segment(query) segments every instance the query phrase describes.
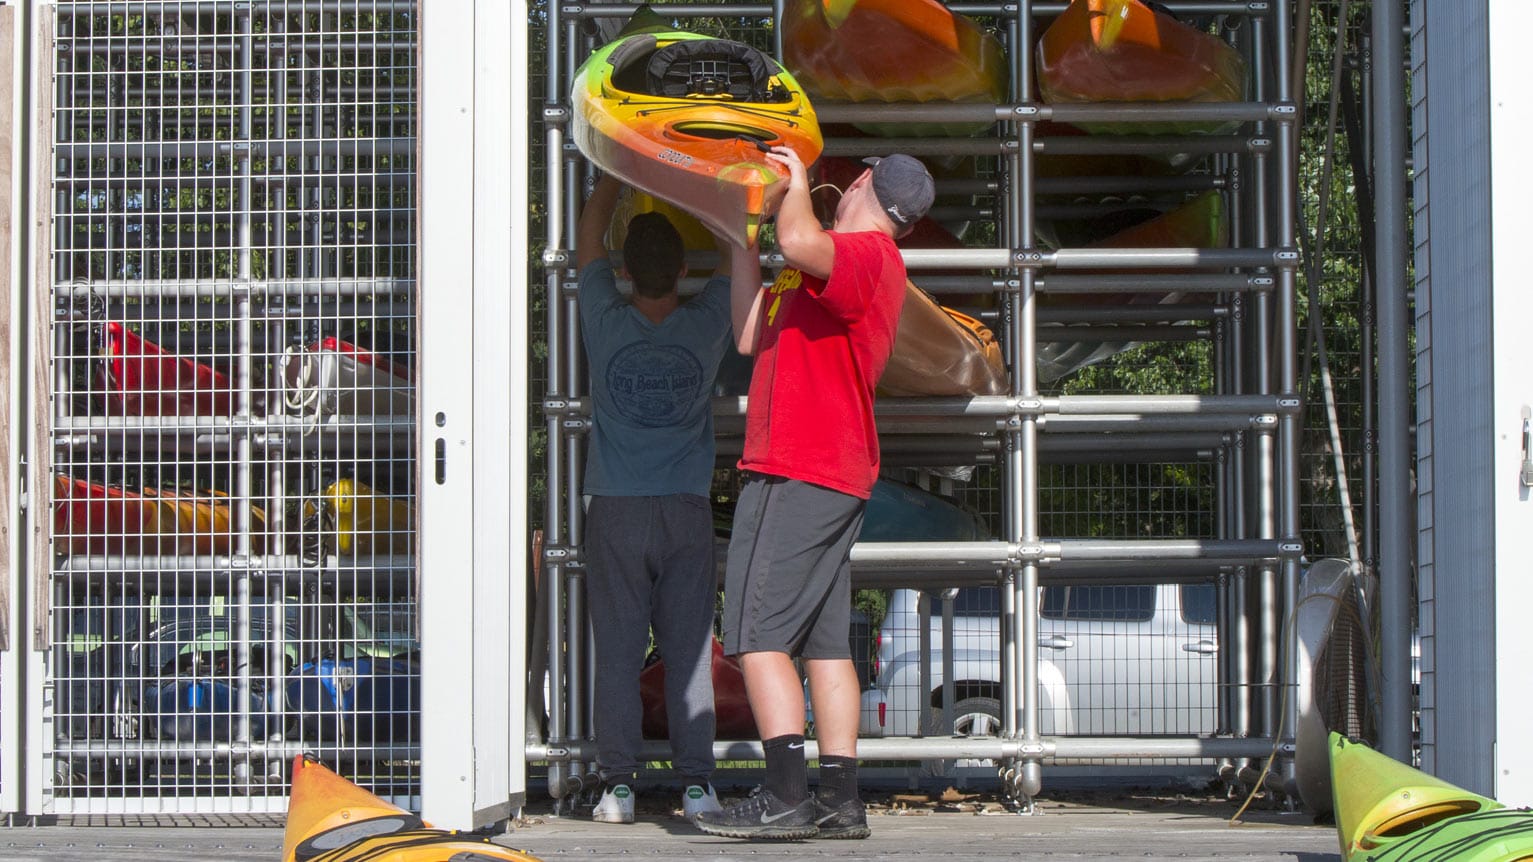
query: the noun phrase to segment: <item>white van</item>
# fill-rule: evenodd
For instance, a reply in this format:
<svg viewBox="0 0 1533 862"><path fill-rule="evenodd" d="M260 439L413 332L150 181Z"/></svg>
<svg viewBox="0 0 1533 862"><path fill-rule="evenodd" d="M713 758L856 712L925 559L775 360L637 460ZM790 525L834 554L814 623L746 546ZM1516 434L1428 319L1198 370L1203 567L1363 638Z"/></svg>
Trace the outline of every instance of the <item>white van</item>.
<svg viewBox="0 0 1533 862"><path fill-rule="evenodd" d="M1040 659L1039 708L1042 735L1206 734L1215 731L1217 695L1216 593L1212 583L1051 586L1040 590ZM996 735L1001 729L1000 594L996 585L952 590L954 630L954 705L952 726L943 727L942 591L932 592L929 674L923 687L920 678L918 591L895 590L878 634L875 684L863 693L860 733L864 736Z"/></svg>

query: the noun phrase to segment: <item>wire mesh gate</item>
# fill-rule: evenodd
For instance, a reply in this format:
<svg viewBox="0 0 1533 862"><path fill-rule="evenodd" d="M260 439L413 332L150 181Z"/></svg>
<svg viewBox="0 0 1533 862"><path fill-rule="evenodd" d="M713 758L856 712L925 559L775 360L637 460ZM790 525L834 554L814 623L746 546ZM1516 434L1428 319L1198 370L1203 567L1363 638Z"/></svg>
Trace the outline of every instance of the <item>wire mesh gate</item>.
<svg viewBox="0 0 1533 862"><path fill-rule="evenodd" d="M1291 672L1279 650L1281 622L1297 588L1299 554L1294 326L1294 154L1288 4L1165 3L1236 47L1249 67L1245 103L1042 105L1032 101L1037 35L1066 3L961 4L961 12L981 18L1006 46L1014 105L942 105L815 102L821 124L917 125L935 120L1002 124L961 142L916 136L895 142L827 132L825 154L847 157L901 150L930 157L973 157L973 175L937 188L977 195L947 214L991 225L965 248L926 253L911 279L934 294L987 293L999 301L983 317L1005 346L1012 386L1005 396L881 399L877 418L888 466L977 469L961 497L983 501L984 531L959 541L861 542L853 553L855 584L867 588L914 588L942 598L907 603L912 721L884 721L896 697L881 702L875 725L865 713L859 752L865 760L989 763L1019 798L1038 792L1043 764L1216 760L1230 779L1255 783L1251 758L1266 755L1293 724L1277 693ZM589 658L579 562L582 362L564 256L587 173L564 139L571 73L627 10L549 2L534 20L546 19L545 136L548 203L546 433L546 597L550 693L547 740L529 747L529 758L548 758L550 793L567 801L591 786ZM1230 214L1230 248L1122 253L1068 238L1040 240L1043 223L1121 211L1126 199L1163 211L1211 191ZM678 25L774 50L785 3L767 4L663 3L655 8ZM1120 382L1109 372L1073 374L1083 356L1100 359L1131 343L1189 341L1205 345L1196 367ZM1191 151L1199 169L1176 177L1125 177L1133 158ZM739 449L741 401L728 397L715 403L722 468ZM1100 157L1114 169L1071 179L1041 173L1043 155ZM1118 136L1065 137L1043 121L1117 124ZM987 650L988 677L964 677L953 655ZM1220 131L1190 138L1165 134L1167 122L1215 125ZM1127 291L1142 297L1110 309L1088 295ZM721 741L720 757L759 756L759 746ZM1067 643L1096 645L1090 659L1056 658ZM1172 631L1185 642L1169 656L1153 643ZM874 686L893 691L887 665ZM658 742L645 755L663 761L667 749ZM1155 588L1157 582L1182 582L1194 589ZM1151 301L1153 295L1179 292L1180 300ZM1130 638L1123 623L1146 624ZM1057 707L1073 696L1084 709Z"/></svg>
<svg viewBox="0 0 1533 862"><path fill-rule="evenodd" d="M288 763L297 752L317 752L381 796L418 806L419 681L414 572L414 481L416 14L413 1L331 0L261 3L189 1L133 3L58 2L47 8L43 29L52 33L52 269L48 407L51 436L52 565L47 577L46 798L51 813L283 811Z"/></svg>

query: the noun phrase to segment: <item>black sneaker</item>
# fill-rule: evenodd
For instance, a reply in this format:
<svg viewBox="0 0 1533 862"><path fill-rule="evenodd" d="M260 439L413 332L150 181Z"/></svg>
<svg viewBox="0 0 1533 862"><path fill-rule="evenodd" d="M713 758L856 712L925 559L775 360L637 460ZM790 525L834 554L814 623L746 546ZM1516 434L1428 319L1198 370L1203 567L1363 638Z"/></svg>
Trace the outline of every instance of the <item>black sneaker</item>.
<svg viewBox="0 0 1533 862"><path fill-rule="evenodd" d="M850 799L834 807L818 797L815 799L816 809L816 823L819 829L818 837L825 839L864 839L870 837L871 831L867 823L865 804L859 799Z"/></svg>
<svg viewBox="0 0 1533 862"><path fill-rule="evenodd" d="M787 804L765 787L756 787L748 798L716 812L703 812L693 821L700 830L708 834L733 838L789 840L815 837L820 831L816 824L817 810L814 798L808 798L795 805Z"/></svg>

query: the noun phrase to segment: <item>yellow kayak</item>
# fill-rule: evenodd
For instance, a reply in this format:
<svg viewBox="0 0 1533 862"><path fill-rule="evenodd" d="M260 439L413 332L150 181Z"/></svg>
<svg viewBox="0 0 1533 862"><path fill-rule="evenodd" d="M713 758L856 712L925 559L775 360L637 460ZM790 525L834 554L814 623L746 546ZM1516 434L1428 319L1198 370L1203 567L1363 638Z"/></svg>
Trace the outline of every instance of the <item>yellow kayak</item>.
<svg viewBox="0 0 1533 862"><path fill-rule="evenodd" d="M300 755L294 762L287 821L284 838L283 862L468 862L493 862L499 860L538 862L537 857L499 844L478 835L430 828L416 815L380 799L317 762Z"/></svg>
<svg viewBox="0 0 1533 862"><path fill-rule="evenodd" d="M313 519L317 515L322 548L340 555L409 555L413 550L414 516L412 507L406 503L377 493L369 486L353 479L344 479L334 482L325 489L317 502L310 502L305 505L305 519Z"/></svg>
<svg viewBox="0 0 1533 862"><path fill-rule="evenodd" d="M1413 860L1452 860L1456 862L1516 862L1533 859L1533 811L1509 808L1495 799L1476 794L1394 760L1362 744L1332 732L1330 742L1334 812L1342 856L1348 862L1405 862Z"/></svg>

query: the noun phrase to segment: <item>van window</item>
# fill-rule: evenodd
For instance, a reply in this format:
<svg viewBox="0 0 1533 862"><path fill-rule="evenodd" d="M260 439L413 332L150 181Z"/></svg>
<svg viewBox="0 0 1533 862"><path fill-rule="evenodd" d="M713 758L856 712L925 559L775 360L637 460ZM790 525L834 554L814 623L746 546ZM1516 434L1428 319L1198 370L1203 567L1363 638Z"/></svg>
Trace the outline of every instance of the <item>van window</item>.
<svg viewBox="0 0 1533 862"><path fill-rule="evenodd" d="M1055 586L1044 589L1040 612L1042 617L1050 619L1086 621L1111 621L1134 622L1150 620L1154 615L1156 585L1094 585L1090 586Z"/></svg>
<svg viewBox="0 0 1533 862"><path fill-rule="evenodd" d="M989 617L998 616L1001 611L1000 592L996 586L960 588L954 599L954 613L956 617ZM941 613L940 592L932 600L932 611L935 617Z"/></svg>
<svg viewBox="0 0 1533 862"><path fill-rule="evenodd" d="M1193 624L1215 624L1217 620L1217 590L1213 583L1200 583L1180 585L1180 597L1183 620Z"/></svg>

